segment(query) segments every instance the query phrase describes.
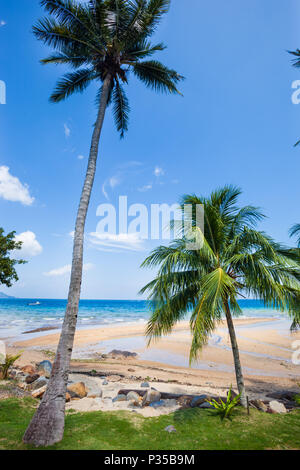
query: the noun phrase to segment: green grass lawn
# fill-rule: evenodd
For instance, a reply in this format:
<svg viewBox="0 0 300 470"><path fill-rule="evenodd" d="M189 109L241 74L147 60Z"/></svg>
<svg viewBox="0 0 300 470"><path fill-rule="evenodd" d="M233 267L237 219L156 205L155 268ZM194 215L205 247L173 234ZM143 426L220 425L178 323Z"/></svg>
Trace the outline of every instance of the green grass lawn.
<svg viewBox="0 0 300 470"><path fill-rule="evenodd" d="M66 419L65 437L62 442L52 447L52 449L129 450L198 450L202 449L215 450L228 449L243 450L274 449L300 449L300 410L295 410L287 415L271 415L252 410L249 417L242 409L235 409L231 420L221 421L214 410L186 409L178 411L170 415L153 418L145 418L135 413L129 412L107 412L75 413L68 411ZM0 401L0 449L30 449L22 443L22 436L34 412L37 402L30 398L10 399ZM178 433L168 433L163 429L169 425L174 425Z"/></svg>

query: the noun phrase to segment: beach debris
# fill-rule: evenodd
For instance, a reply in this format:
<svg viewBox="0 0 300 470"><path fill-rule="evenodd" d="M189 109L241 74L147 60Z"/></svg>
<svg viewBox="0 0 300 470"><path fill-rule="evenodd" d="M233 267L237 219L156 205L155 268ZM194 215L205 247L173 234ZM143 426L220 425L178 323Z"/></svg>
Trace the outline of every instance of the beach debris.
<svg viewBox="0 0 300 470"><path fill-rule="evenodd" d="M173 425L168 425L170 426L167 426L164 430L169 433L172 433L177 432L177 431Z"/></svg>
<svg viewBox="0 0 300 470"><path fill-rule="evenodd" d="M250 405L257 409L258 410L263 412L267 412L268 411L268 407L263 401L259 399L255 399L250 401Z"/></svg>
<svg viewBox="0 0 300 470"><path fill-rule="evenodd" d="M112 401L115 402L123 401L127 401L127 396L122 394L119 395L118 394L115 398L114 397Z"/></svg>
<svg viewBox="0 0 300 470"><path fill-rule="evenodd" d="M31 375L34 375L36 372L35 368L31 365L27 365L23 367L22 366L21 370L23 373Z"/></svg>
<svg viewBox="0 0 300 470"><path fill-rule="evenodd" d="M153 390L148 390L145 394L143 398L142 405L145 406L152 404L150 403L159 402L161 399L161 394L159 391Z"/></svg>
<svg viewBox="0 0 300 470"><path fill-rule="evenodd" d="M114 359L130 359L135 358L139 355L137 353L126 351L116 350L112 350L111 352L107 354L107 357Z"/></svg>
<svg viewBox="0 0 300 470"><path fill-rule="evenodd" d="M38 371L42 373L45 377L49 378L51 374L52 368L52 364L49 360L45 360L45 361L40 362L37 367Z"/></svg>
<svg viewBox="0 0 300 470"><path fill-rule="evenodd" d="M281 403L275 400L274 400L269 403L269 409L271 413L278 414L276 413L280 414L287 413L287 411L283 403Z"/></svg>
<svg viewBox="0 0 300 470"><path fill-rule="evenodd" d="M25 379L25 381L27 384L31 384L40 378L40 375L39 374L35 374L33 375L27 375Z"/></svg>
<svg viewBox="0 0 300 470"><path fill-rule="evenodd" d="M209 400L212 398L207 395L198 395L200 396L195 396L192 400L190 404L191 407L194 408L199 406L205 402L207 401L205 400Z"/></svg>
<svg viewBox="0 0 300 470"><path fill-rule="evenodd" d="M47 385L44 386L36 390L32 391L32 394L31 394L33 398L42 398L45 392L46 392L47 386Z"/></svg>
<svg viewBox="0 0 300 470"><path fill-rule="evenodd" d="M141 385L141 388L149 388L150 386L151 385L147 382L143 382Z"/></svg>
<svg viewBox="0 0 300 470"><path fill-rule="evenodd" d="M88 393L84 383L82 382L76 382L78 383L74 383L68 386L67 390L69 394L70 394L72 398L81 398L81 399L86 397Z"/></svg>
<svg viewBox="0 0 300 470"><path fill-rule="evenodd" d="M130 391L127 395L127 401L139 401L142 397L139 396L139 394L133 391Z"/></svg>
<svg viewBox="0 0 300 470"><path fill-rule="evenodd" d="M121 376L117 375L109 375L111 376L107 376L107 380L111 382L117 382L121 380L122 379Z"/></svg>
<svg viewBox="0 0 300 470"><path fill-rule="evenodd" d="M102 385L106 386L107 384L108 386L108 381L105 379L102 383Z"/></svg>

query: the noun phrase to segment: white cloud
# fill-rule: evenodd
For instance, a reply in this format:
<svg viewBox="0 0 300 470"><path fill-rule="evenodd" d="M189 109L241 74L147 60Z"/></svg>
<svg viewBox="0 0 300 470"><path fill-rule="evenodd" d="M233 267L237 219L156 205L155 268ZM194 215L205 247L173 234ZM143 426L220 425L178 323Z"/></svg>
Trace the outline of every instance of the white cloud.
<svg viewBox="0 0 300 470"><path fill-rule="evenodd" d="M3 20L1 20L0 23L0 27L7 25L5 24L7 23Z"/></svg>
<svg viewBox="0 0 300 470"><path fill-rule="evenodd" d="M133 233L127 234L125 233L116 235L116 234L101 233L93 232L89 234L89 241L92 246L102 251L128 250L131 251L139 251L143 250L144 240L140 238L138 233Z"/></svg>
<svg viewBox="0 0 300 470"><path fill-rule="evenodd" d="M165 171L160 167L156 166L154 170L154 175L157 177L163 176L165 173Z"/></svg>
<svg viewBox="0 0 300 470"><path fill-rule="evenodd" d="M28 185L22 184L18 178L10 174L9 167L4 166L0 166L0 197L6 200L16 202L20 202L24 205L30 205L34 202L34 198L30 196Z"/></svg>
<svg viewBox="0 0 300 470"><path fill-rule="evenodd" d="M143 186L139 188L138 189L139 192L146 192L152 189L152 184L148 184L148 185Z"/></svg>
<svg viewBox="0 0 300 470"><path fill-rule="evenodd" d="M17 250L14 252L14 256L18 258L24 258L33 257L38 255L42 253L43 249L39 242L37 241L35 233L31 232L32 231L28 231L20 234L16 235L15 240L18 242L22 241L22 246L21 250Z"/></svg>
<svg viewBox="0 0 300 470"><path fill-rule="evenodd" d="M48 272L42 273L45 275L43 276L54 277L62 276L66 274L70 274L71 272L71 265L65 265L65 266L55 269L52 270ZM94 268L94 265L90 263L88 263L83 265L83 271L86 272Z"/></svg>
<svg viewBox="0 0 300 470"><path fill-rule="evenodd" d="M71 130L65 122L64 127L65 136L66 138L70 137L71 133Z"/></svg>
<svg viewBox="0 0 300 470"><path fill-rule="evenodd" d="M85 156L81 155L78 155L78 159L81 160L85 159Z"/></svg>

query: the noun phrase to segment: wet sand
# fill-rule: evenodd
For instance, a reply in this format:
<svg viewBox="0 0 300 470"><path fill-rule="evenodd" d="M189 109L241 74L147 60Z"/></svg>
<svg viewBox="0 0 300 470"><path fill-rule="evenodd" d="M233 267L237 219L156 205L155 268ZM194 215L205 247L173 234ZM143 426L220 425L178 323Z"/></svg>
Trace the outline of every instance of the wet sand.
<svg viewBox="0 0 300 470"><path fill-rule="evenodd" d="M72 370L88 371L92 369L105 372L119 373L129 377L133 375L143 378L149 377L155 380L200 386L208 391L229 389L230 384L236 384L229 336L225 323L221 323L209 342L200 353L198 362L189 367L189 350L191 339L188 322L181 322L171 335L160 340L147 348L144 336L145 324L135 324L120 326L111 326L77 331L73 355ZM289 330L289 322L284 319L235 319L235 324L246 383L250 395L255 396L288 389L297 391L300 380L300 366L292 363L292 343L300 339L300 332L292 334ZM60 333L50 334L35 334L25 341L17 341L12 349L24 349L22 362L36 362L37 357L42 358L45 350L55 352ZM122 359L101 359L100 354L109 353L112 349L125 350L138 353L138 358Z"/></svg>

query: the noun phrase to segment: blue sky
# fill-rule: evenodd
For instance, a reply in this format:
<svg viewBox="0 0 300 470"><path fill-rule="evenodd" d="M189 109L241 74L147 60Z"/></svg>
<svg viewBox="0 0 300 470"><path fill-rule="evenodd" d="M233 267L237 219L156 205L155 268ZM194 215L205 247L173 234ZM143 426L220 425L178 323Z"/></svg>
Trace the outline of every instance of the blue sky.
<svg viewBox="0 0 300 470"><path fill-rule="evenodd" d="M157 32L157 37L169 46L160 56L161 60L187 77L181 87L184 97L156 95L131 78L128 93L131 106L130 129L122 142L114 128L110 110L107 114L100 145L99 162L87 223L87 234L95 232L99 219L96 215L97 205L108 201L116 205L119 195L127 195L129 203L175 203L183 193L207 194L216 187L226 184L240 185L244 192L240 202L261 206L269 218L260 226L278 240L289 244L288 230L291 225L300 221L299 206L300 149L293 148L293 144L300 136L300 106L292 103L292 81L300 79L300 72L291 66L291 58L286 51L300 48L299 5L298 0L227 0L187 0L173 0L171 10ZM48 99L57 79L64 71L61 67L39 65L39 60L47 54L47 49L32 36L31 26L43 13L37 0L0 1L0 79L7 84L7 104L0 106L0 225L7 231L16 230L25 239L24 254L29 263L17 269L21 280L10 289L0 288L3 292L20 297L66 298L69 278L67 266L71 263L72 239L76 210L87 162L91 133L96 111L94 104L96 88L93 84L84 95L78 95L61 104L50 104ZM87 238L84 263L85 267L82 298L130 299L137 298L137 292L152 276L152 272L139 270L139 266L155 242L145 242L137 249L108 249L94 244Z"/></svg>

